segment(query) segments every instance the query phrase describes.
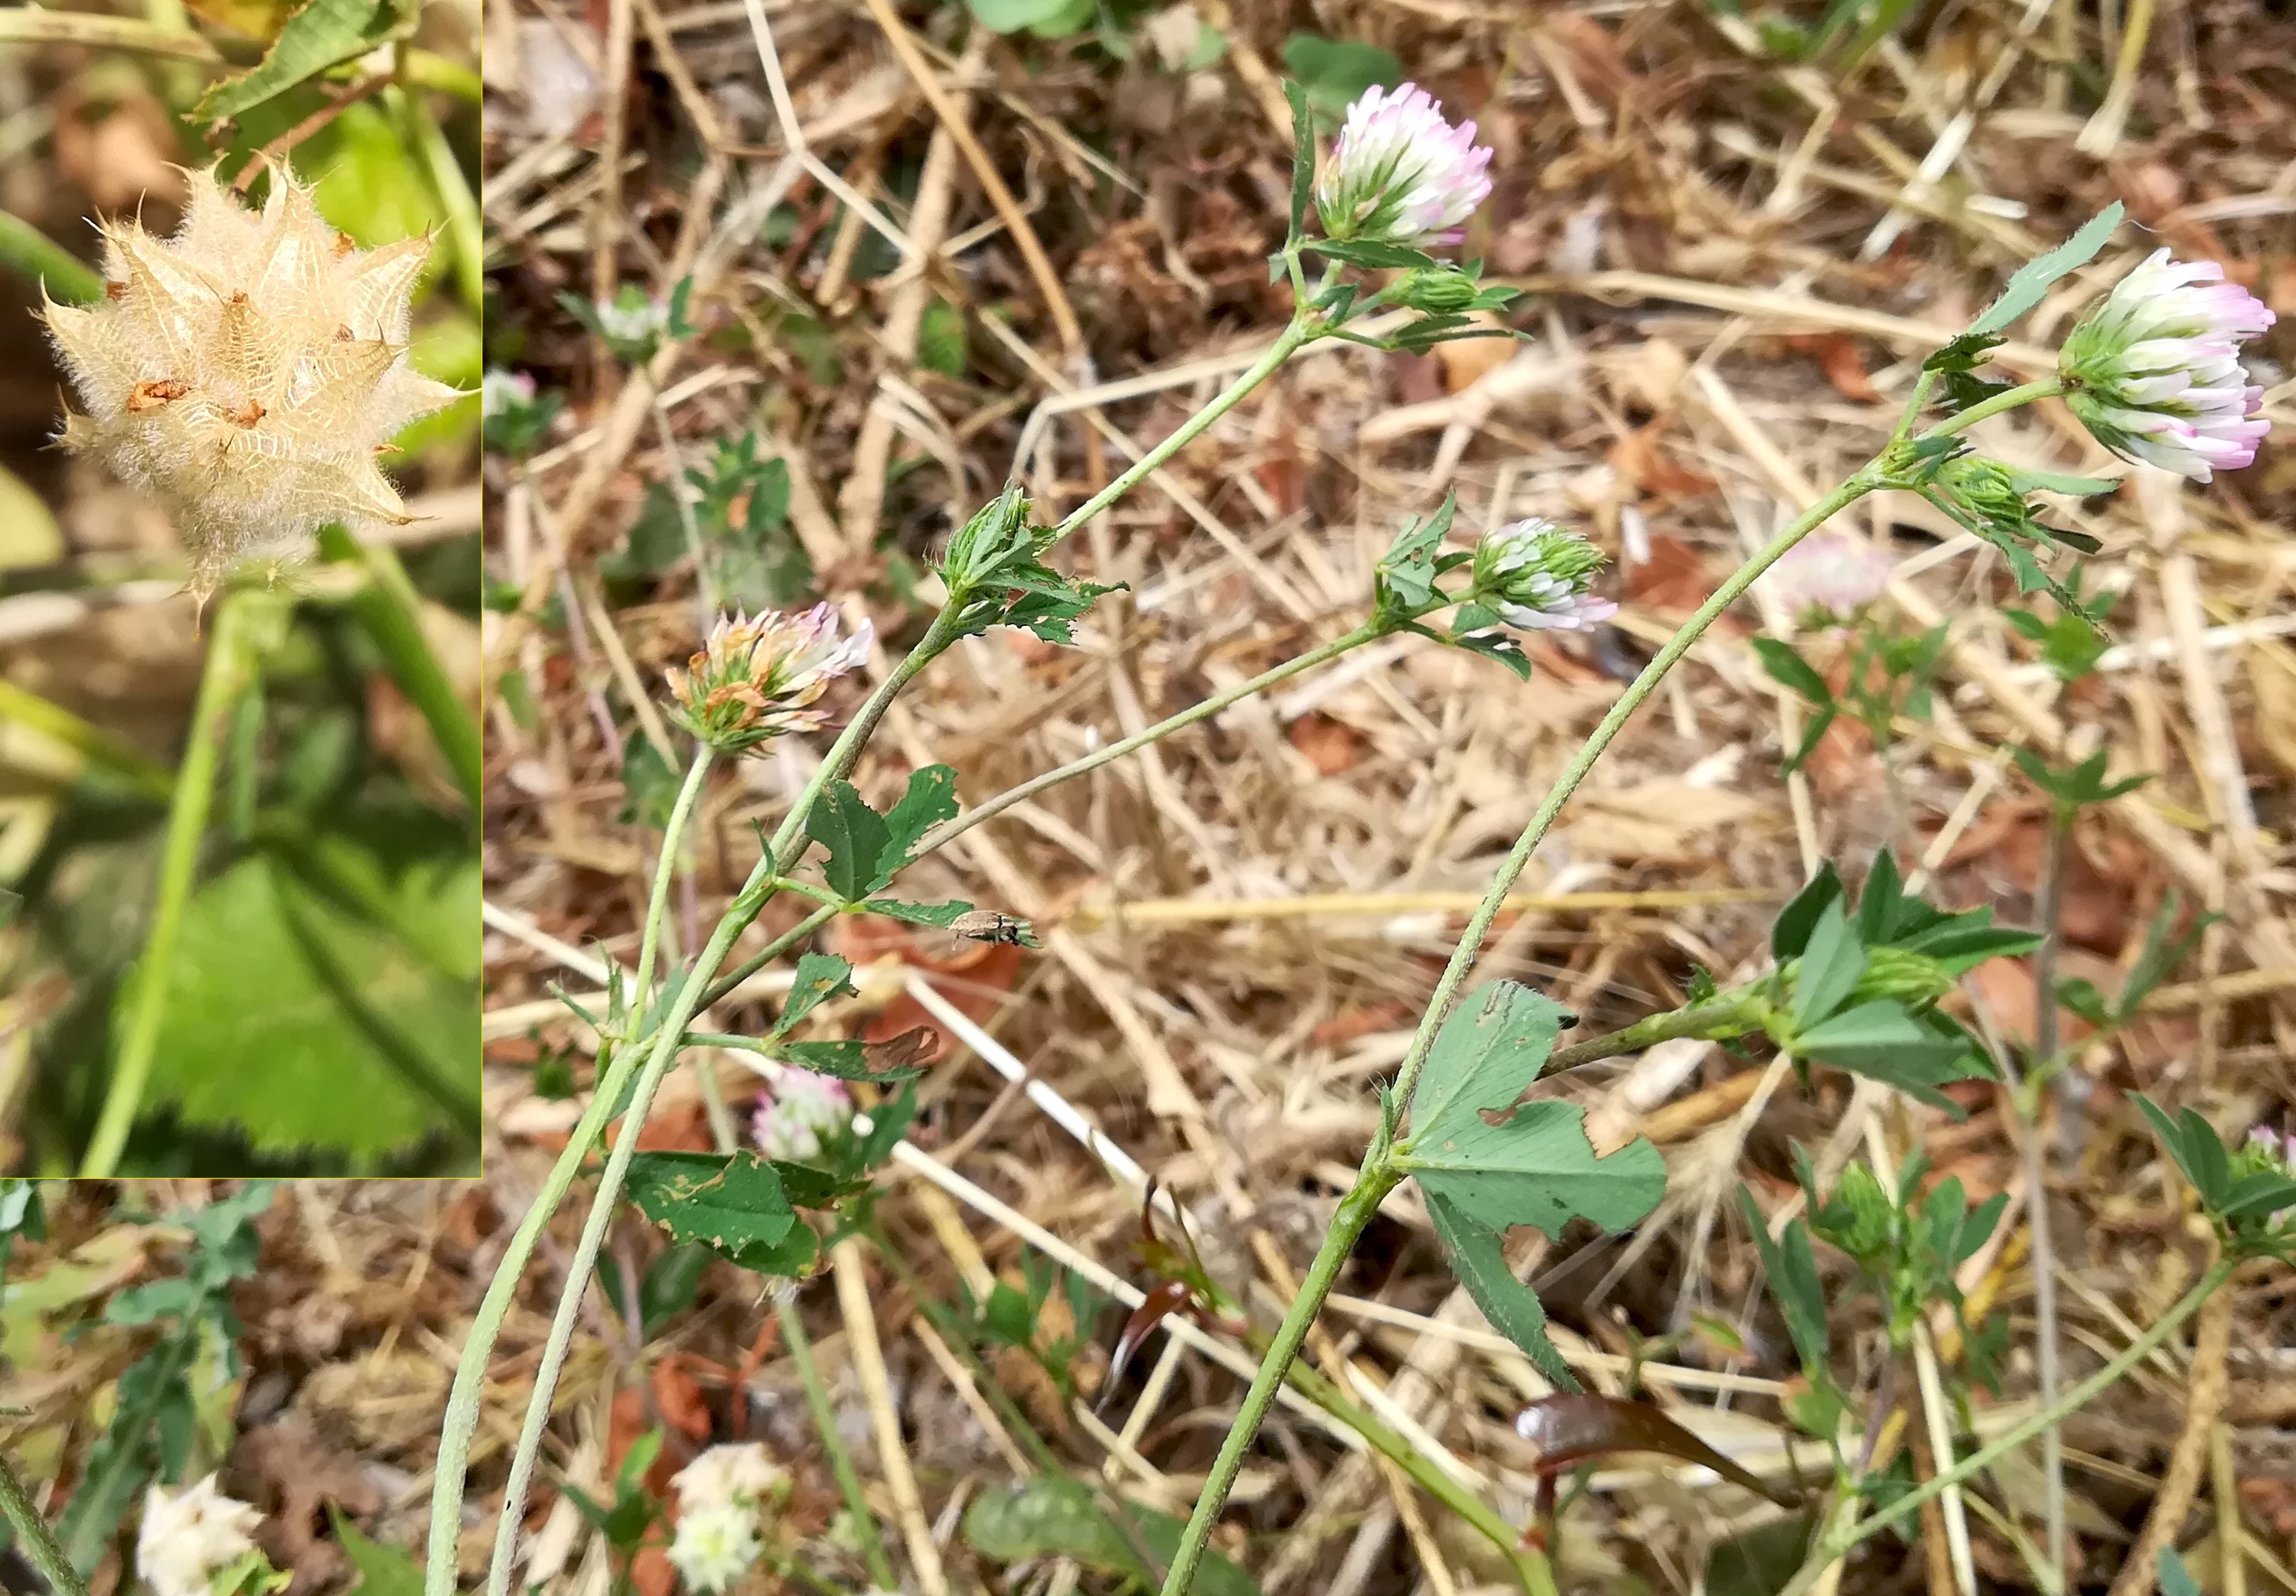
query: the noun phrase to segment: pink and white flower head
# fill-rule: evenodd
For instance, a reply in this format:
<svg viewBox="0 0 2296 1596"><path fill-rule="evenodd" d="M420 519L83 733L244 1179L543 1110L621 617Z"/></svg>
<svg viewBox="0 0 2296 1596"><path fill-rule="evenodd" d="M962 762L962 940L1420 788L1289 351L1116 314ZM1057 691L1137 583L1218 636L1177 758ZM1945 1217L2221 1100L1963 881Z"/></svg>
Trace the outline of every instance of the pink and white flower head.
<svg viewBox="0 0 2296 1596"><path fill-rule="evenodd" d="M496 367L484 372L481 386L481 420L488 421L519 407L533 404L537 391L536 379L529 373Z"/></svg>
<svg viewBox="0 0 2296 1596"><path fill-rule="evenodd" d="M2061 349L2060 372L2069 405L2096 439L2117 454L2206 483L2216 470L2238 470L2251 463L2269 423L2259 416L2263 389L2251 383L2238 359L2240 345L2273 325L2275 315L2243 287L2226 281L2218 262L2174 262L2163 248L2130 272L2075 327Z"/></svg>
<svg viewBox="0 0 2296 1596"><path fill-rule="evenodd" d="M1814 617L1824 622L1849 618L1882 594L1895 563L1888 552L1866 540L1845 534L1820 531L1802 539L1780 558L1759 580L1798 618Z"/></svg>
<svg viewBox="0 0 2296 1596"><path fill-rule="evenodd" d="M752 1133L758 1148L771 1158L805 1162L819 1157L825 1138L843 1133L850 1124L856 1109L849 1091L840 1080L795 1068L785 1068L753 1117Z"/></svg>
<svg viewBox="0 0 2296 1596"><path fill-rule="evenodd" d="M2243 1152L2245 1156L2234 1166L2235 1174L2265 1174L2285 1177L2296 1177L2296 1132L2284 1135L2260 1125L2251 1130ZM2275 1229L2296 1217L2296 1208L2284 1208L2270 1213L2266 1223Z"/></svg>
<svg viewBox="0 0 2296 1596"><path fill-rule="evenodd" d="M1616 602L1589 595L1586 590L1604 563L1604 556L1579 534L1538 518L1511 522L1486 535L1477 545L1472 562L1470 600L1497 612L1510 626L1527 630L1590 630L1617 614Z"/></svg>
<svg viewBox="0 0 2296 1596"><path fill-rule="evenodd" d="M2251 1130L2247 1140L2251 1147L2278 1166L2284 1173L2296 1174L2296 1133L2283 1135L2267 1126L2257 1125Z"/></svg>
<svg viewBox="0 0 2296 1596"><path fill-rule="evenodd" d="M665 673L672 700L671 716L704 743L722 752L740 753L786 733L816 731L827 723L827 712L811 708L833 680L866 660L873 641L873 626L866 619L849 636L840 639L840 612L826 602L797 617L771 611L752 620L742 614L720 618L684 672L673 667Z"/></svg>
<svg viewBox="0 0 2296 1596"><path fill-rule="evenodd" d="M256 1508L221 1494L213 1474L176 1492L155 1486L147 1495L136 1543L136 1571L156 1596L207 1596L211 1575L234 1564L256 1547L249 1533L262 1521Z"/></svg>
<svg viewBox="0 0 2296 1596"><path fill-rule="evenodd" d="M1492 190L1487 172L1493 151L1474 143L1476 124L1469 120L1454 128L1427 92L1407 82L1390 92L1374 85L1349 107L1316 197L1324 232L1333 240L1365 239L1413 247L1455 243L1464 236L1463 225Z"/></svg>

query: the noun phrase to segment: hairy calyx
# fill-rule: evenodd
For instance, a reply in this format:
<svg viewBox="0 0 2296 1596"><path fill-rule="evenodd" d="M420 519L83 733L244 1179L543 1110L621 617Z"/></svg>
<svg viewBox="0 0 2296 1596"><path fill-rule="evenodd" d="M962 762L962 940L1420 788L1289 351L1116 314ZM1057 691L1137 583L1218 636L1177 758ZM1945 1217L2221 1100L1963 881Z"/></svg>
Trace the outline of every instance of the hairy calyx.
<svg viewBox="0 0 2296 1596"><path fill-rule="evenodd" d="M211 591L243 556L297 557L323 524L404 524L412 518L375 459L406 423L461 397L455 389L414 372L406 363L410 299L430 240L419 236L365 251L319 217L310 190L276 166L261 211L249 209L209 171L191 173L186 217L173 238L159 239L133 220L104 224L106 299L87 309L46 304L47 326L86 412L68 414L62 441L168 505L193 563L193 588Z"/></svg>

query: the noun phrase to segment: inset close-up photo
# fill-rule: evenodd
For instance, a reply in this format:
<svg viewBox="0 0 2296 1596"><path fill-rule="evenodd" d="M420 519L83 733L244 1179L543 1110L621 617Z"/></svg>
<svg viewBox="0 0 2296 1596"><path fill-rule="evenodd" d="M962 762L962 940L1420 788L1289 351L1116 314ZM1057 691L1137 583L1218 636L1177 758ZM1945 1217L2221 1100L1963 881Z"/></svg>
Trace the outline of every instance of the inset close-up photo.
<svg viewBox="0 0 2296 1596"><path fill-rule="evenodd" d="M475 1174L479 1152L477 918L480 274L476 7L258 4L113 12L0 9L0 1168L43 1175Z"/></svg>

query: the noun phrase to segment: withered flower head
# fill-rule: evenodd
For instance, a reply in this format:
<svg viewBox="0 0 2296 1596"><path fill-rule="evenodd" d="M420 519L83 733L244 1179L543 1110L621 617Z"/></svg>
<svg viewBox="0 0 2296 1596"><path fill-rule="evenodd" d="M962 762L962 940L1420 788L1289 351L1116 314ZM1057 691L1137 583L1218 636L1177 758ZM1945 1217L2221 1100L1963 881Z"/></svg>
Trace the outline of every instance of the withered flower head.
<svg viewBox="0 0 2296 1596"><path fill-rule="evenodd" d="M827 712L812 707L832 682L867 659L873 631L867 620L840 642L839 611L826 602L797 617L770 611L753 619L742 614L720 618L685 670L666 670L673 718L701 741L721 752L740 754L784 733L814 731L827 723Z"/></svg>
<svg viewBox="0 0 2296 1596"><path fill-rule="evenodd" d="M364 251L319 217L311 190L277 165L261 212L248 209L209 170L190 173L185 220L172 239L155 238L134 220L104 224L106 299L87 309L46 304L46 325L87 413L68 414L62 439L168 506L193 564L193 587L209 592L242 556L300 554L323 524L406 523L412 518L374 459L406 423L461 397L407 366L410 297L430 241L426 235Z"/></svg>

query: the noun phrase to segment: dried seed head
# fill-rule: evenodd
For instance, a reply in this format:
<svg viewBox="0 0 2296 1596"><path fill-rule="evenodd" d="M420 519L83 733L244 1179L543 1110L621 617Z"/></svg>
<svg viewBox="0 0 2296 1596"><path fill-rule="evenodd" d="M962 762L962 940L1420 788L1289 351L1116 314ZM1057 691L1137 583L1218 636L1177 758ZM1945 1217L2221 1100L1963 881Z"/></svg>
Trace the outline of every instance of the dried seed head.
<svg viewBox="0 0 2296 1596"><path fill-rule="evenodd" d="M173 1492L155 1485L147 1494L137 1541L136 1570L156 1596L206 1596L212 1574L231 1565L256 1547L249 1533L262 1521L256 1508L221 1494L212 1474L193 1485Z"/></svg>
<svg viewBox="0 0 2296 1596"><path fill-rule="evenodd" d="M169 506L192 562L194 590L211 591L244 555L299 556L326 522L403 524L412 519L374 459L406 424L460 397L456 390L413 372L406 364L410 297L430 240L418 236L364 252L319 218L310 190L275 166L269 196L260 213L249 209L208 170L190 173L186 218L173 239L157 239L135 221L105 224L107 296L87 309L46 304L45 320L87 413L67 415L62 440Z"/></svg>
<svg viewBox="0 0 2296 1596"><path fill-rule="evenodd" d="M763 1552L755 1508L727 1502L681 1513L666 1556L691 1589L711 1593L723 1592L742 1579Z"/></svg>
<svg viewBox="0 0 2296 1596"><path fill-rule="evenodd" d="M815 731L827 723L828 711L812 708L832 682L867 659L873 633L868 621L840 641L838 610L824 602L797 617L771 611L752 619L742 614L720 618L684 671L673 667L666 672L673 718L703 742L723 753L742 754L785 733Z"/></svg>

